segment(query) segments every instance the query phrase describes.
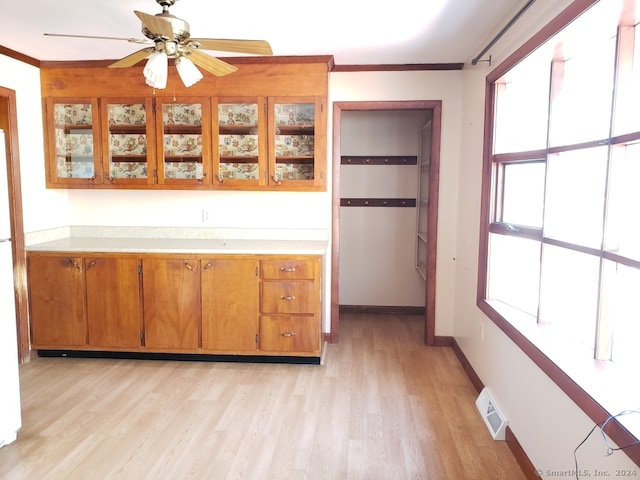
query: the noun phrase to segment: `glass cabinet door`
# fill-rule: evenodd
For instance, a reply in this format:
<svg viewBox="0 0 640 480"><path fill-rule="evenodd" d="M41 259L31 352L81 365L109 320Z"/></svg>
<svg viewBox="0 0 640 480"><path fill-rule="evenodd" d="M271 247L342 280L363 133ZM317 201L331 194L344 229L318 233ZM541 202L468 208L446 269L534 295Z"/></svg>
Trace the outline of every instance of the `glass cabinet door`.
<svg viewBox="0 0 640 480"><path fill-rule="evenodd" d="M219 186L265 185L266 181L266 125L264 121L265 109L264 99L243 99L221 98L214 101L213 110L217 117L217 130L214 134L217 138L217 154L214 154L214 169Z"/></svg>
<svg viewBox="0 0 640 480"><path fill-rule="evenodd" d="M153 183L155 152L152 106L150 99L103 99L101 106L103 121L103 141L105 182L143 184Z"/></svg>
<svg viewBox="0 0 640 480"><path fill-rule="evenodd" d="M270 185L281 185L305 187L324 186L325 182L323 165L325 165L326 138L317 138L315 125L325 121L324 105L320 98L270 98L270 112L273 116L270 126L271 149L270 154Z"/></svg>
<svg viewBox="0 0 640 480"><path fill-rule="evenodd" d="M83 99L47 99L47 106L48 119L53 125L49 130L49 151L48 182L55 184L66 184L83 183L88 185L95 183L97 177L100 181L101 166L96 159L100 158L99 151L100 145L98 128L94 129L94 125L99 125L97 100Z"/></svg>
<svg viewBox="0 0 640 480"><path fill-rule="evenodd" d="M211 183L210 165L211 125L211 107L209 99L189 97L185 99L158 99L156 110L158 128L158 146L160 154L158 160L158 184L198 184Z"/></svg>

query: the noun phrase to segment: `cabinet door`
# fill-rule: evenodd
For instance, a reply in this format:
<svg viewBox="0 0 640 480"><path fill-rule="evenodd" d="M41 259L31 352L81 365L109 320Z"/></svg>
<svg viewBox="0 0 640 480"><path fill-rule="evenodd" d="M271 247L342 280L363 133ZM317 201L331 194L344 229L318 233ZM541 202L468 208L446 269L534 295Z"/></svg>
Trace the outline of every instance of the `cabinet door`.
<svg viewBox="0 0 640 480"><path fill-rule="evenodd" d="M141 347L142 318L141 295L138 264L138 259L131 258L99 257L97 258L84 258L85 272L87 311L88 343L93 346L122 348L127 347Z"/></svg>
<svg viewBox="0 0 640 480"><path fill-rule="evenodd" d="M326 122L325 101L320 97L277 97L269 99L269 137L270 141L269 170L269 185L288 189L307 190L323 190L326 186Z"/></svg>
<svg viewBox="0 0 640 480"><path fill-rule="evenodd" d="M257 349L256 338L258 331L259 301L258 292L259 273L258 260L249 259L226 258L224 259L202 259L202 347L207 350L244 351L253 351Z"/></svg>
<svg viewBox="0 0 640 480"><path fill-rule="evenodd" d="M134 98L128 99L101 99L103 153L105 183L116 184L127 184L142 185L154 183L155 161L155 130L152 99Z"/></svg>
<svg viewBox="0 0 640 480"><path fill-rule="evenodd" d="M169 185L187 185L194 186L211 184L211 99L201 97L189 97L187 98L158 98L156 102L158 161L158 183Z"/></svg>
<svg viewBox="0 0 640 480"><path fill-rule="evenodd" d="M214 170L215 174L214 183L217 187L239 189L267 185L267 128L265 120L266 108L265 98L222 98L213 100L213 112L217 121L213 133L214 155Z"/></svg>
<svg viewBox="0 0 640 480"><path fill-rule="evenodd" d="M28 257L29 300L32 342L33 348L70 347L78 347L86 344L86 332L83 271L82 261L81 257L76 257L61 255L37 255Z"/></svg>
<svg viewBox="0 0 640 480"><path fill-rule="evenodd" d="M85 187L102 182L101 150L98 105L97 99L53 99L49 98L46 102L47 174L47 180L48 186L62 186L66 187L75 186Z"/></svg>
<svg viewBox="0 0 640 480"><path fill-rule="evenodd" d="M143 258L142 263L143 280L144 330L144 346L151 349L195 349L199 347L200 329L200 280L199 261L191 258Z"/></svg>

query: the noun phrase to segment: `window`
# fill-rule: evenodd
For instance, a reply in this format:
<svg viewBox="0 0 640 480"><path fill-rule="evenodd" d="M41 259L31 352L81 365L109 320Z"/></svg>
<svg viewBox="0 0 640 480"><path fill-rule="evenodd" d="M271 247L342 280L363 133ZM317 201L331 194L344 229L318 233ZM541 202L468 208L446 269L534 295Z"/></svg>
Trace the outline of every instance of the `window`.
<svg viewBox="0 0 640 480"><path fill-rule="evenodd" d="M568 364L597 365L600 370L615 370L617 378L635 378L640 358L640 183L640 31L637 13L624 8L623 0L601 0L597 2L576 1L575 18L569 25L548 26L547 40L515 63L490 76L487 104L492 122L486 140L491 146L487 151L483 196L483 219L479 282L479 306L503 328L508 324L522 334L522 342L534 343L529 333L534 326L550 347L535 343L552 363L563 369ZM638 406L623 403L630 381L608 384L608 397L617 397L618 403L599 398L597 390L582 386L580 376L569 368L563 372L612 413ZM568 363L558 356L570 351L571 359ZM640 437L640 424L630 430Z"/></svg>

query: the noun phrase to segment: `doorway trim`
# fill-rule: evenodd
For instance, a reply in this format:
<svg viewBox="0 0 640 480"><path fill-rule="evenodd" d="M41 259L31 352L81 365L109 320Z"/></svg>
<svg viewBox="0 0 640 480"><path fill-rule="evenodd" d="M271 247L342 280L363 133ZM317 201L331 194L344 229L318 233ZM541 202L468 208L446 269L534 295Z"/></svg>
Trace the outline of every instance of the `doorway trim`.
<svg viewBox="0 0 640 480"><path fill-rule="evenodd" d="M427 100L425 101L391 101L333 102L333 111L332 154L333 158L332 181L332 227L331 250L331 331L329 337L331 343L338 342L340 317L339 306L339 269L340 217L340 184L342 111L408 110L432 110L433 114L432 122L433 126L432 135L427 214L427 254L425 300L425 344L432 346L436 344L435 327L435 309L438 203L442 104L442 100Z"/></svg>
<svg viewBox="0 0 640 480"><path fill-rule="evenodd" d="M18 354L20 364L28 361L30 357L30 340L28 319L26 259L25 255L22 200L20 177L20 165L18 145L17 111L16 102L16 91L0 86L0 126L5 132L5 139L6 145L0 145L0 148L6 149L7 159L7 175L9 194L10 216L12 239L12 245L14 265L14 279L16 295L16 319Z"/></svg>

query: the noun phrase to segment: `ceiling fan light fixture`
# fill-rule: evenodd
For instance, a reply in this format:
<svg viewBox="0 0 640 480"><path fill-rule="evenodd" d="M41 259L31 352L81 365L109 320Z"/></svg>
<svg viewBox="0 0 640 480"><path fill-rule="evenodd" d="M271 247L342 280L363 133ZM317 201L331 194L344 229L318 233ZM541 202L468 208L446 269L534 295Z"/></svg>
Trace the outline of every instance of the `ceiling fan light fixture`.
<svg viewBox="0 0 640 480"><path fill-rule="evenodd" d="M168 57L166 53L162 51L154 51L149 57L143 71L147 85L159 89L163 89L167 87L168 71Z"/></svg>
<svg viewBox="0 0 640 480"><path fill-rule="evenodd" d="M181 79L186 88L190 87L202 79L203 77L202 73L198 69L194 63L188 58L182 55L175 58L175 62L176 68Z"/></svg>

